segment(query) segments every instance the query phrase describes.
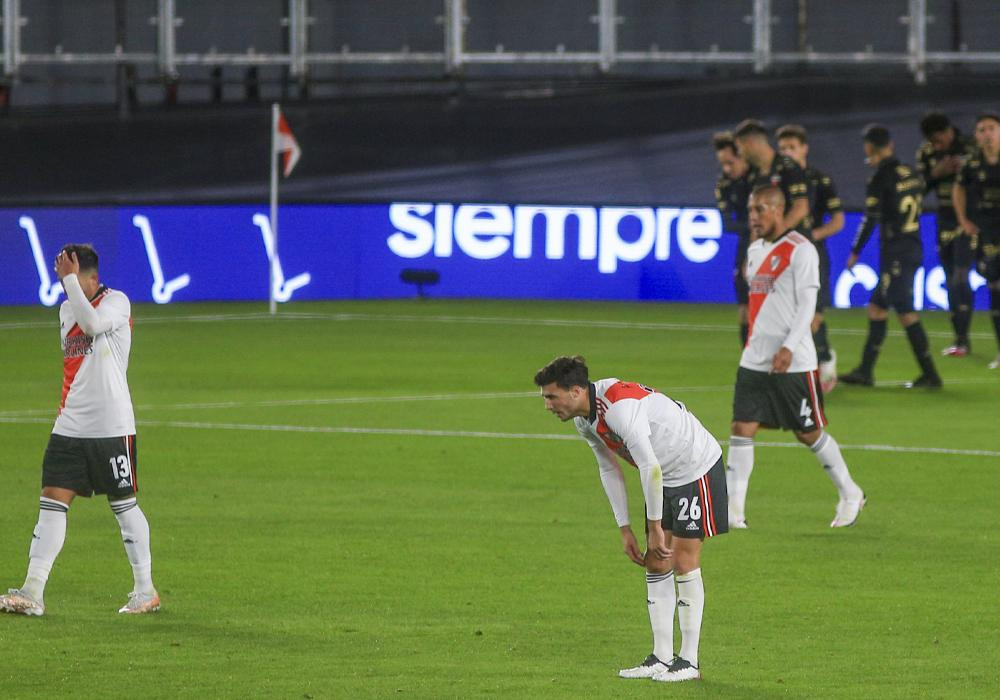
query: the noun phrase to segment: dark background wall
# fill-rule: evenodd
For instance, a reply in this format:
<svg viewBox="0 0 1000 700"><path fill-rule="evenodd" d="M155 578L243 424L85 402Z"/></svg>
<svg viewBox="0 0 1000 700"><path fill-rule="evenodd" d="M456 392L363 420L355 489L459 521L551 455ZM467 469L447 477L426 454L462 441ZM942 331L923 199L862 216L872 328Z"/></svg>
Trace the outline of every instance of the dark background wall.
<svg viewBox="0 0 1000 700"><path fill-rule="evenodd" d="M181 66L168 81L154 65L114 66L34 65L29 62L3 86L6 104L0 117L2 204L188 201L259 201L267 196L269 101L279 99L305 152L299 168L283 186L283 201L345 201L398 199L636 203L661 202L709 203L716 169L708 135L747 116L806 123L813 135L813 159L838 178L848 204L859 205L864 177L857 134L866 121L885 121L894 129L903 158L910 159L919 139L916 123L926 109L943 109L965 128L978 110L1000 108L1000 72L983 65L930 65L926 85L918 85L905 65L866 66L777 64L758 76L749 64L617 64L605 73L596 65L469 65L450 73L443 64L316 66L305 80L292 79L285 67ZM23 0L23 53L112 51L117 43L128 52L156 52L156 0ZM861 1L773 0L772 50L900 52L906 50L908 0ZM444 41L443 0L311 0L310 51L441 51ZM752 0L618 0L619 50L750 51ZM467 0L466 49L597 51L596 0ZM177 0L177 52L287 52L286 3L280 0ZM998 50L1000 15L995 0L929 0L928 50Z"/></svg>

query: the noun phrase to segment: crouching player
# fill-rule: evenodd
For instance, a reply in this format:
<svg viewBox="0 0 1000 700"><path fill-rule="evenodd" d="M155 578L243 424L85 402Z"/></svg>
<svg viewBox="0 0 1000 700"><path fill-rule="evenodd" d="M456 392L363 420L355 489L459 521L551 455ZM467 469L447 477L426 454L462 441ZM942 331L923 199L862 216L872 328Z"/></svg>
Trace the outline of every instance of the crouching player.
<svg viewBox="0 0 1000 700"><path fill-rule="evenodd" d="M591 382L583 357L557 357L537 373L533 381L540 387L546 408L564 422L572 419L580 435L588 442L596 457L602 482L621 533L624 553L635 563L646 568L648 610L653 634L653 652L640 665L619 671L622 678L651 678L657 681L673 682L700 679L698 651L705 597L700 568L700 555L704 538L728 532L728 502L722 452L718 443L685 405L643 385L611 378ZM643 554L630 525L625 479L617 456L637 467L645 501L647 551ZM675 609L681 633L680 653L674 654L673 633Z"/></svg>

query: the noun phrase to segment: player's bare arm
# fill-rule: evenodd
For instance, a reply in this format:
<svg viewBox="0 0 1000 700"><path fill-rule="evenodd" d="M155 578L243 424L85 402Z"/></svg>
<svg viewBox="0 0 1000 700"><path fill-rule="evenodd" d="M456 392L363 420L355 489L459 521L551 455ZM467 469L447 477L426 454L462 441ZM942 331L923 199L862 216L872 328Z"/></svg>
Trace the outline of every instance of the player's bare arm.
<svg viewBox="0 0 1000 700"><path fill-rule="evenodd" d="M841 231L844 227L845 223L845 215L841 210L832 215L831 219L826 223L813 229L812 236L815 241L820 241L830 237Z"/></svg>
<svg viewBox="0 0 1000 700"><path fill-rule="evenodd" d="M809 215L809 203L806 197L801 197L794 200L791 208L784 218L784 223L787 229L793 229L800 225L805 218Z"/></svg>

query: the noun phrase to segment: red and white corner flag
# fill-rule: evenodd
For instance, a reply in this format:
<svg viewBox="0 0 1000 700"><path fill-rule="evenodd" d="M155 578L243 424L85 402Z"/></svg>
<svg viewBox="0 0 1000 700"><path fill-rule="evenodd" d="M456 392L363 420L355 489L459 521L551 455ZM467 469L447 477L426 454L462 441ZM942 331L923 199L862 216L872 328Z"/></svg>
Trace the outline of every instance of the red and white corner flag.
<svg viewBox="0 0 1000 700"><path fill-rule="evenodd" d="M283 176L287 178L297 163L301 155L301 150L286 120L279 109L277 123L277 132L274 136L275 149L283 156Z"/></svg>

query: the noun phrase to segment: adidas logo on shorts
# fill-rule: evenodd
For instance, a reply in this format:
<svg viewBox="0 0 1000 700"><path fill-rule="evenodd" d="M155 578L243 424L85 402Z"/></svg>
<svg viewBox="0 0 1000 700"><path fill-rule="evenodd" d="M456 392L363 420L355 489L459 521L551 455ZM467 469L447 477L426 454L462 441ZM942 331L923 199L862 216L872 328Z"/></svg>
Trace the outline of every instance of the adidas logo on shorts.
<svg viewBox="0 0 1000 700"><path fill-rule="evenodd" d="M126 488L129 486L129 482L125 479L121 479L118 483L118 488Z"/></svg>
<svg viewBox="0 0 1000 700"><path fill-rule="evenodd" d="M686 527L686 530L691 531L696 531L700 528L699 527L697 523L693 521L690 521Z"/></svg>

